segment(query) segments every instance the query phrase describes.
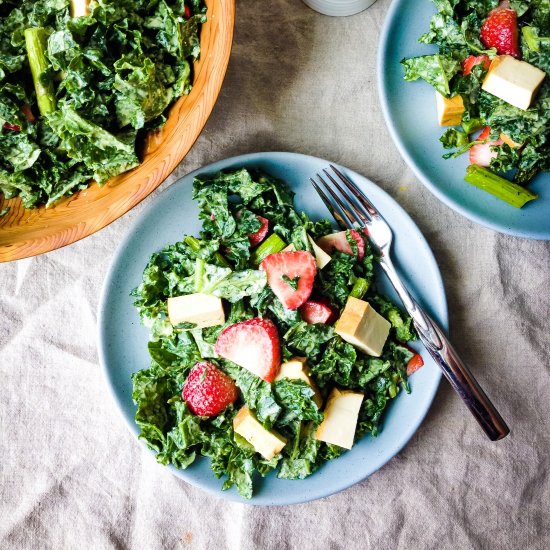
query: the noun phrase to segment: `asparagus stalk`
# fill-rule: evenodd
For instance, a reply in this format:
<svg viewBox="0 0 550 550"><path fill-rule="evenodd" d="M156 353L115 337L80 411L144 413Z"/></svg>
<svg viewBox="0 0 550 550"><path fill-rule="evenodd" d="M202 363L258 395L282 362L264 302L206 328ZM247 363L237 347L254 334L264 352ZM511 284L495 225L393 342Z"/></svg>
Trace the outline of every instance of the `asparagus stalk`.
<svg viewBox="0 0 550 550"><path fill-rule="evenodd" d="M205 271L205 263L203 259L197 258L195 268L195 292L201 292L203 285L203 279Z"/></svg>
<svg viewBox="0 0 550 550"><path fill-rule="evenodd" d="M28 58L34 83L39 110L42 115L50 113L56 109L56 102L53 84L47 72L49 66L45 54L47 46L47 36L44 28L28 28L24 31Z"/></svg>
<svg viewBox="0 0 550 550"><path fill-rule="evenodd" d="M185 236L184 241L194 252L198 252L201 248L201 244L199 240L192 236Z"/></svg>
<svg viewBox="0 0 550 550"><path fill-rule="evenodd" d="M530 201L538 198L538 194L532 192L525 188L495 174L487 169L477 165L471 165L467 168L465 181L491 194L517 208L520 208Z"/></svg>
<svg viewBox="0 0 550 550"><path fill-rule="evenodd" d="M355 282L350 293L350 296L360 299L365 295L369 287L367 280L361 277L358 277Z"/></svg>
<svg viewBox="0 0 550 550"><path fill-rule="evenodd" d="M255 265L259 265L268 255L272 254L277 253L284 249L287 245L277 234L273 233L262 243L256 248L251 257L252 263Z"/></svg>
<svg viewBox="0 0 550 550"><path fill-rule="evenodd" d="M201 241L192 236L185 236L184 241L194 252L198 252L201 247ZM214 257L218 265L222 267L232 267L229 263L225 258L220 252L215 252Z"/></svg>

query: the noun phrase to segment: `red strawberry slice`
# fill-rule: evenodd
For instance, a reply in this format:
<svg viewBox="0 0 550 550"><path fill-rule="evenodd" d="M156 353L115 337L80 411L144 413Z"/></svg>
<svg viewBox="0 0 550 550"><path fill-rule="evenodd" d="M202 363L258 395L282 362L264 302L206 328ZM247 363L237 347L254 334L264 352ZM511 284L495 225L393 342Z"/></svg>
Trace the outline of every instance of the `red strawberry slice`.
<svg viewBox="0 0 550 550"><path fill-rule="evenodd" d="M19 125L13 124L6 122L5 124L4 122L3 129L6 130L16 132L20 132L21 129Z"/></svg>
<svg viewBox="0 0 550 550"><path fill-rule="evenodd" d="M503 2L496 8L491 11L481 27L480 40L488 48L496 48L498 54L504 55L506 54L519 58L520 54L518 36L517 12L510 8L508 3Z"/></svg>
<svg viewBox="0 0 550 550"><path fill-rule="evenodd" d="M299 309L302 320L309 324L315 324L319 323L326 324L332 324L337 318L337 312L331 305L329 301L324 298L319 298L315 299L308 299Z"/></svg>
<svg viewBox="0 0 550 550"><path fill-rule="evenodd" d="M280 347L279 338L276 326L269 319L255 318L231 325L221 332L215 345L215 351L219 356L231 361L255 374L267 382L272 382L276 376L280 366Z"/></svg>
<svg viewBox="0 0 550 550"><path fill-rule="evenodd" d="M423 359L421 355L417 353L415 353L415 355L408 361L406 369L407 376L410 376L424 365L424 363Z"/></svg>
<svg viewBox="0 0 550 550"><path fill-rule="evenodd" d="M184 13L183 15L184 19L189 19L191 16L192 15L190 7L187 5L185 5L184 8Z"/></svg>
<svg viewBox="0 0 550 550"><path fill-rule="evenodd" d="M477 144L470 148L469 155L470 163L485 167L490 166L491 160L492 158L496 158L498 154L496 151L492 151L490 147L502 145L504 141L500 140L490 141L483 143ZM488 139L491 130L489 126L486 126L475 141L479 141Z"/></svg>
<svg viewBox="0 0 550 550"><path fill-rule="evenodd" d="M251 246L254 247L261 243L265 238L269 230L269 220L261 216L255 215L261 224L260 229L254 233L248 235Z"/></svg>
<svg viewBox="0 0 550 550"><path fill-rule="evenodd" d="M475 145L471 148L469 152L469 156L470 164L473 164L481 166L486 167L490 166L491 159L496 157L498 153L491 151L489 143L484 144L479 144Z"/></svg>
<svg viewBox="0 0 550 550"><path fill-rule="evenodd" d="M331 234L320 238L317 242L318 246L326 252L330 254L334 249L350 255L354 255L350 244L346 235L347 231L342 231L337 233ZM351 236L357 243L358 255L359 261L364 257L365 247L363 239L358 231L353 229L349 231Z"/></svg>
<svg viewBox="0 0 550 550"><path fill-rule="evenodd" d="M406 372L407 376L410 376L424 365L424 361L421 355L417 352L413 348L406 344L403 344L413 355L407 364L406 368Z"/></svg>
<svg viewBox="0 0 550 550"><path fill-rule="evenodd" d="M481 132L480 133L476 140L485 140L489 138L490 133L491 129L490 126L485 126Z"/></svg>
<svg viewBox="0 0 550 550"><path fill-rule="evenodd" d="M25 103L21 108L21 111L29 123L33 123L37 121L33 113L30 105Z"/></svg>
<svg viewBox="0 0 550 550"><path fill-rule="evenodd" d="M198 362L191 370L183 387L182 396L193 413L200 416L213 416L218 414L224 410L230 404L235 402L238 396L237 388L233 380L226 374L211 363L207 362Z"/></svg>
<svg viewBox="0 0 550 550"><path fill-rule="evenodd" d="M463 76L466 76L470 74L474 66L482 64L485 71L489 69L491 62L490 58L486 55L481 55L477 56L469 55L462 63Z"/></svg>
<svg viewBox="0 0 550 550"><path fill-rule="evenodd" d="M306 251L294 251L292 252L281 252L267 256L260 265L260 269L266 272L268 285L286 308L293 310L301 306L309 297L312 290L317 268L314 256Z"/></svg>

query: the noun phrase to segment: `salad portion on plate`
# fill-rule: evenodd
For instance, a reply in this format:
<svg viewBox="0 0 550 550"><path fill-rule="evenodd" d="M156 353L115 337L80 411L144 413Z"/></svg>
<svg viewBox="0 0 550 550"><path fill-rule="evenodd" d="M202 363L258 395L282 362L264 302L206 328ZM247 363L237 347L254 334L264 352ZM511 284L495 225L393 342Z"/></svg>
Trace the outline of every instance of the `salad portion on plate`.
<svg viewBox="0 0 550 550"><path fill-rule="evenodd" d="M373 252L366 237L356 230L335 233L328 220L314 222L294 209L293 194L285 183L259 170L242 168L194 178L193 198L199 205L202 230L199 237L189 235L153 254L144 270L141 284L131 292L142 322L150 329L149 350L151 365L133 374L133 399L137 407L135 418L141 437L155 453L159 462L186 469L200 454L210 458L213 475L224 477L223 490L235 486L243 497L252 498L254 472L264 475L275 469L279 478L302 479L316 471L325 461L336 459L366 434L378 435L388 405L402 390L409 392L408 376L423 365L422 357L406 344L415 338L410 319L376 288Z"/></svg>
<svg viewBox="0 0 550 550"><path fill-rule="evenodd" d="M434 105L440 125L449 127L440 138L443 147L452 151L444 156L449 159L468 152L470 163L464 180L519 208L539 196L526 187L538 173L550 170L550 78L550 3L546 0L503 0L433 0L438 10L431 19L429 31L420 37L420 43L438 45L439 53L407 58L402 61L407 81L422 79L435 88Z"/></svg>
<svg viewBox="0 0 550 550"><path fill-rule="evenodd" d="M202 0L118 0L6 0L0 4L0 192L7 199L19 196L26 208L52 204L59 199L87 187L93 179L99 184L138 165L142 140L147 131L161 127L166 120L167 111L174 101L192 89L192 62L200 53L199 26L206 20L206 8Z"/></svg>

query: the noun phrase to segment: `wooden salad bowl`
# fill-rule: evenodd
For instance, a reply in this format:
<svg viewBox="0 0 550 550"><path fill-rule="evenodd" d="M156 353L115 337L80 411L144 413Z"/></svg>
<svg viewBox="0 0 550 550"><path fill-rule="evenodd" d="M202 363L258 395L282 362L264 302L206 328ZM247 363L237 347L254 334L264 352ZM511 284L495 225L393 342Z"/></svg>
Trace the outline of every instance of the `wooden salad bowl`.
<svg viewBox="0 0 550 550"><path fill-rule="evenodd" d="M145 198L162 183L183 159L198 137L211 113L220 91L229 61L233 35L235 12L235 0L206 0L208 21L201 28L201 55L194 65L193 87L189 95L181 97L171 108L166 124L161 130L150 133L145 143L142 163L134 169L111 179L101 188L95 182L88 188L63 199L48 208L25 209L19 198L7 200L0 193L0 212L6 207L10 208L9 212L0 219L0 262L16 260L48 252L73 243L94 233L120 217Z"/></svg>

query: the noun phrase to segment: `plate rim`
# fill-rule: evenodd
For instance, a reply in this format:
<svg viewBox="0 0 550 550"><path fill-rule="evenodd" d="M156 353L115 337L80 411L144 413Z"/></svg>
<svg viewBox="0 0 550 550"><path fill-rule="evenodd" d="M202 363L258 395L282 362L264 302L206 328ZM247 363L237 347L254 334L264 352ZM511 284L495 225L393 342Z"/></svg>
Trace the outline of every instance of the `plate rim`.
<svg viewBox="0 0 550 550"><path fill-rule="evenodd" d="M417 232L420 244L424 249L436 275L437 289L433 294L441 298L441 314L439 320L446 332L449 325L447 298L441 272L434 255L426 239L413 219L397 201L383 189L367 177L341 165L315 156L300 153L276 151L277 152L259 152L243 154L221 159L198 168L178 179L147 205L140 217L133 222L112 256L108 270L101 289L98 311L96 330L97 345L100 367L111 397L127 428L142 450L146 450L149 457L154 460L154 453L149 449L144 441L138 439L139 428L133 419L129 419L123 407L123 403L116 390L111 371L108 366L104 332L106 324L102 322L106 317L109 291L113 288L113 280L125 252L141 222L148 214L155 210L158 197L167 192L174 186L184 185L186 180L200 174L225 169L219 165L234 165L241 163L261 162L267 159L277 160L284 165L284 159L291 157L297 160L319 161L345 169L346 173L366 180L377 188L393 207L413 225ZM259 501L253 497L249 500L244 499L237 494L219 489L215 490L198 482L184 470L178 470L170 464L167 469L179 479L212 495L225 500L243 503L254 506L282 506L304 503L324 498L343 491L366 479L382 468L393 458L405 448L421 426L432 406L442 378L442 372L437 369L434 373L434 382L432 390L423 404L423 410L415 424L398 444L392 447L388 455L374 471L351 478L338 486L321 494L308 494L302 497L293 498L291 494L288 499L266 502Z"/></svg>
<svg viewBox="0 0 550 550"><path fill-rule="evenodd" d="M377 83L379 99L387 129L394 143L403 159L423 185L438 199L447 206L471 221L496 232L508 235L535 240L550 240L550 230L538 233L532 230L518 229L493 221L481 215L472 212L457 201L451 198L438 187L423 171L410 153L392 121L388 96L388 83L384 68L390 41L390 28L393 24L400 6L407 0L392 0L383 24L378 44L377 63Z"/></svg>

